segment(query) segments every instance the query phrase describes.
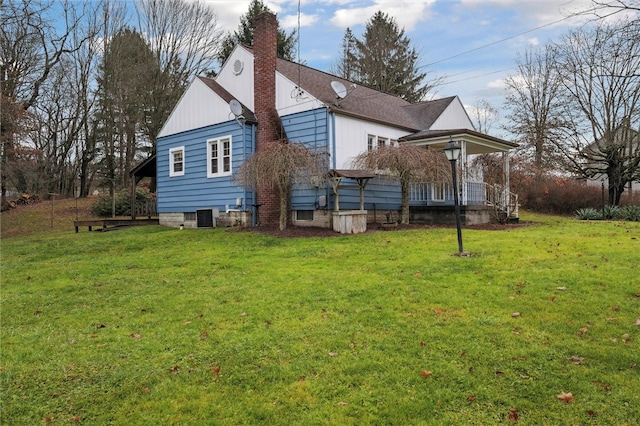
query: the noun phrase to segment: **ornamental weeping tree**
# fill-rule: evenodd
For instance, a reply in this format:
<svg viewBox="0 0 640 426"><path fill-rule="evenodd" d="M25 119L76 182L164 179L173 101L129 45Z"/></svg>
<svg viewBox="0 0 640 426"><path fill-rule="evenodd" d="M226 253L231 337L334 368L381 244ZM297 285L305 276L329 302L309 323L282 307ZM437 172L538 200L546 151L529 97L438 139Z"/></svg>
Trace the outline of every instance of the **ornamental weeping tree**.
<svg viewBox="0 0 640 426"><path fill-rule="evenodd" d="M234 177L235 181L248 188L257 191L277 192L280 204L279 219L279 230L285 230L287 225L288 204L292 185L298 185L311 184L316 185L324 179L327 167L327 155L321 152L311 151L301 144L290 142L286 140L280 140L268 144L255 153L246 161L242 165Z"/></svg>
<svg viewBox="0 0 640 426"><path fill-rule="evenodd" d="M353 161L353 167L360 169L374 170L389 174L400 181L402 197L401 208L401 224L409 224L409 188L412 183L447 180L451 178L450 164L441 151L434 151L424 147L403 144L398 146L382 146L370 151L361 153Z"/></svg>

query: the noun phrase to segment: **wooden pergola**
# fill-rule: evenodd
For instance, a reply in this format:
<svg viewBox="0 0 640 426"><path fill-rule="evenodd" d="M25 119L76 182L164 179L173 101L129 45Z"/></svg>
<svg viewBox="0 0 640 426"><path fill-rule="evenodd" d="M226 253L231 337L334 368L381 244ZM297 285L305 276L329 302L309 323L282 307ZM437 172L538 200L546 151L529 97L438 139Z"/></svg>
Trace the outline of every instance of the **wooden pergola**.
<svg viewBox="0 0 640 426"><path fill-rule="evenodd" d="M334 210L339 212L339 188L343 179L353 179L357 181L360 193L360 210L364 210L364 190L369 180L377 176L373 172L365 170L334 169L333 169L328 172L328 176L331 181L334 194L335 194L335 203Z"/></svg>

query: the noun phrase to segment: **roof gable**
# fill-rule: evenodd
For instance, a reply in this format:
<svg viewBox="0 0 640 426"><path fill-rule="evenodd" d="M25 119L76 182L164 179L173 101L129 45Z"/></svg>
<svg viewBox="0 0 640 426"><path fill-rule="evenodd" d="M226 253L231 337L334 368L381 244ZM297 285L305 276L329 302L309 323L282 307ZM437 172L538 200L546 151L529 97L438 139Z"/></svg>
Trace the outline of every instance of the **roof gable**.
<svg viewBox="0 0 640 426"><path fill-rule="evenodd" d="M158 138L227 121L234 119L229 108L229 101L233 99L232 95L215 81L205 77L195 77L176 105L159 133ZM256 121L254 114L245 106L241 104L243 117L248 121L252 122Z"/></svg>

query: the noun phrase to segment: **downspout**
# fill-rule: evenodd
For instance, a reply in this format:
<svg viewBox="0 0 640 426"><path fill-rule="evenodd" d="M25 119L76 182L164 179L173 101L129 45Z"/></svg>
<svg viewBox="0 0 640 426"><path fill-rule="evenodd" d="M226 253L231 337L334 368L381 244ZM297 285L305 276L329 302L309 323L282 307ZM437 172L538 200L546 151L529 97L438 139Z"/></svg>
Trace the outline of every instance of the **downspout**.
<svg viewBox="0 0 640 426"><path fill-rule="evenodd" d="M336 169L337 162L336 161L336 145L335 114L330 112L329 108L327 108L327 113L329 117L328 124L329 122L329 135L330 141L327 143L331 146L329 151L331 158L332 169ZM327 196L326 200L330 200L330 192L328 186L326 190ZM336 199L334 199L334 208L335 206ZM329 203L327 203L327 207L329 207Z"/></svg>

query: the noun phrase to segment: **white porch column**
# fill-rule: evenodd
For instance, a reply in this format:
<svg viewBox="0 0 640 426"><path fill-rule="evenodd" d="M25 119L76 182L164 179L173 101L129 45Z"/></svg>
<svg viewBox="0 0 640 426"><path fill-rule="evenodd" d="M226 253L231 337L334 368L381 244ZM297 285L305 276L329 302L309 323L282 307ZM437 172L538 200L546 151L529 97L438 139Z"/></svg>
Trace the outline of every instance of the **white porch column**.
<svg viewBox="0 0 640 426"><path fill-rule="evenodd" d="M468 205L468 190L467 186L468 180L467 172L468 168L467 160L468 162L467 153L467 141L461 139L460 143L461 147L460 160L460 180L459 184L461 187L461 191L460 204L464 206Z"/></svg>
<svg viewBox="0 0 640 426"><path fill-rule="evenodd" d="M510 188L510 169L509 154L506 150L502 154L503 164L504 178L504 182L505 200L509 200Z"/></svg>

